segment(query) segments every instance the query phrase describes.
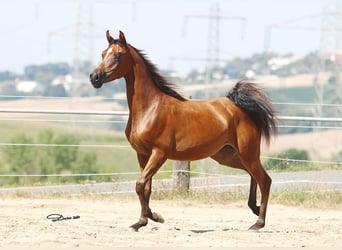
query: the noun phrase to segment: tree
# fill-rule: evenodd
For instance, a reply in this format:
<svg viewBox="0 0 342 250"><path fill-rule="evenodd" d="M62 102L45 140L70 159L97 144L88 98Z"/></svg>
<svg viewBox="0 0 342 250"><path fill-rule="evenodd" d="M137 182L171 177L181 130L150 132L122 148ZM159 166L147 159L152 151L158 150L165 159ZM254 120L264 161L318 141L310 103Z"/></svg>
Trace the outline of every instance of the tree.
<svg viewBox="0 0 342 250"><path fill-rule="evenodd" d="M65 171L73 173L96 173L96 155L93 153L79 153L79 146L80 140L76 135L67 133L56 136L52 130L47 130L38 134L37 140L25 134L22 134L14 137L11 141L14 145L6 146L4 149L5 160L9 166L9 172L15 174L40 174L44 175L49 174L59 174ZM31 182L47 179L49 178L45 177L37 178L31 179ZM18 177L14 179L15 183L22 183ZM29 144L45 144L47 145L33 146ZM73 179L77 180L83 179L82 177ZM70 181L70 178L66 179Z"/></svg>
<svg viewBox="0 0 342 250"><path fill-rule="evenodd" d="M92 173L97 173L98 171L96 167L96 163L97 159L96 155L93 153L86 153L81 157L79 157L78 161L75 162L75 164L73 164L71 170L73 171L71 172L77 174ZM74 178L77 180L82 180L88 178L87 176L79 176Z"/></svg>
<svg viewBox="0 0 342 250"><path fill-rule="evenodd" d="M57 169L57 171L60 170L70 170L72 167L73 163L77 160L78 152L78 147L75 145L79 145L79 140L75 135L69 134L63 134L54 140L55 145L71 145L69 146L64 146L56 147L54 150L54 155L55 165Z"/></svg>
<svg viewBox="0 0 342 250"><path fill-rule="evenodd" d="M50 64L36 65L29 65L24 68L24 76L29 79L32 80L40 81L45 83L47 78L48 79L52 79L56 76L69 74L71 72L70 67L67 63L48 63Z"/></svg>
<svg viewBox="0 0 342 250"><path fill-rule="evenodd" d="M44 91L43 95L46 96L62 97L66 97L68 96L67 92L62 84L57 84L59 85L53 86L49 85Z"/></svg>
<svg viewBox="0 0 342 250"><path fill-rule="evenodd" d="M14 73L10 71L3 71L1 72L0 73L0 82L4 81L13 80L18 76Z"/></svg>
<svg viewBox="0 0 342 250"><path fill-rule="evenodd" d="M20 146L34 143L33 139L24 134L22 134L13 138L10 142L14 145L6 146L4 149L4 156L5 160L10 166L10 173L19 174L39 174L39 169L36 163L36 148L28 146ZM20 178L15 176L14 181L18 183Z"/></svg>

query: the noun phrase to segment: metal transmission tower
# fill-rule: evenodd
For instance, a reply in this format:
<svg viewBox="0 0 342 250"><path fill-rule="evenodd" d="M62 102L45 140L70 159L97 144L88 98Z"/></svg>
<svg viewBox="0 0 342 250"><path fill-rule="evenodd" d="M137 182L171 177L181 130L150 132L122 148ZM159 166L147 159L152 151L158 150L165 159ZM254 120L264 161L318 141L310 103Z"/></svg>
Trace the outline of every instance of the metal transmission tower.
<svg viewBox="0 0 342 250"><path fill-rule="evenodd" d="M87 3L79 3L77 10L77 18L76 23L67 25L57 29L49 32L48 36L47 51L48 55L50 53L51 47L52 38L56 36L70 37L74 37L73 54L73 73L75 74L79 73L83 62L89 62L90 64L94 64L94 42L95 36L94 32L93 11L93 3L85 2Z"/></svg>
<svg viewBox="0 0 342 250"><path fill-rule="evenodd" d="M103 39L104 33L95 33L94 11L95 5L99 5L102 4L106 5L113 4L131 4L132 22L136 22L136 5L135 1L128 1L130 0L123 1L99 0L95 2L90 0L89 1L83 0L85 1L79 1L76 17L76 23L70 24L52 31L48 35L47 53L49 54L51 49L51 41L54 36L72 37L74 38L73 73L76 74L80 73L81 67L85 66L84 62L90 63L89 67L93 68L95 60L94 49L95 42L95 38L99 37Z"/></svg>
<svg viewBox="0 0 342 250"><path fill-rule="evenodd" d="M326 71L326 67L325 62L328 58L333 64L330 85L330 91L328 92L334 93L330 100L326 100L330 103L337 104L342 104L342 79L341 75L342 67L342 16L341 1L337 0L324 0L323 13L321 29L320 45L321 71L322 72ZM342 110L337 108L337 115L340 116L342 115ZM321 88L325 88L323 84L319 84ZM320 96L321 100L323 101L324 96ZM321 94L324 93L322 89Z"/></svg>
<svg viewBox="0 0 342 250"><path fill-rule="evenodd" d="M208 39L206 61L206 65L205 69L207 81L209 82L211 81L210 72L212 69L219 68L219 62L221 61L220 56L220 26L221 20L235 20L240 21L241 25L241 34L240 36L243 40L245 29L245 23L246 19L243 17L235 16L231 16L221 15L221 11L219 3L215 3L211 6L209 15L186 15L185 17L184 28L183 32L185 33L186 21L191 18L204 19L209 19L208 34Z"/></svg>
<svg viewBox="0 0 342 250"><path fill-rule="evenodd" d="M219 68L220 52L220 19L222 18L220 14L220 7L218 3L214 3L211 8L210 11L210 15L206 18L209 18L208 36L207 59L207 69Z"/></svg>
<svg viewBox="0 0 342 250"><path fill-rule="evenodd" d="M90 3L84 4L86 3L81 3L78 5L78 9L76 27L74 49L74 60L73 58L74 73L76 74L80 73L83 62L88 62L92 68L94 64L94 33L93 10L93 4L89 2Z"/></svg>
<svg viewBox="0 0 342 250"><path fill-rule="evenodd" d="M318 59L316 67L316 74L313 83L315 88L316 98L316 104L314 110L314 115L319 116L323 116L323 103L342 103L342 79L340 73L342 69L342 56L341 52L342 44L342 16L340 2L339 0L325 0L323 3L323 9L321 13L310 15L288 20L281 23L272 24L266 27L264 45L265 51L269 51L271 40L271 34L274 29L303 30L308 31L320 31L320 39L318 47ZM331 74L330 81L332 82L330 85L326 84L328 70ZM327 98L324 94L329 90L328 88L334 87L334 91L330 89L331 97ZM327 61L329 61L330 67L327 67ZM342 112L339 108L337 112Z"/></svg>

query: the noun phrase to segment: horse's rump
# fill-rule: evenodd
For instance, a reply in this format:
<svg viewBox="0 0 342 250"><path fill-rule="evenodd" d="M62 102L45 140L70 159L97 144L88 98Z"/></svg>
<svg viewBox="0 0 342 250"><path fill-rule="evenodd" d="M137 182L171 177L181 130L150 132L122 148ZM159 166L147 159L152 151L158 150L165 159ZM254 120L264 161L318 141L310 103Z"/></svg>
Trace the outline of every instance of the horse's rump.
<svg viewBox="0 0 342 250"><path fill-rule="evenodd" d="M229 92L227 96L237 106L247 113L254 122L258 128L261 132L265 139L267 144L269 144L271 135L277 133L275 110L273 106L268 97L264 94L262 90L253 83L243 81L239 81Z"/></svg>

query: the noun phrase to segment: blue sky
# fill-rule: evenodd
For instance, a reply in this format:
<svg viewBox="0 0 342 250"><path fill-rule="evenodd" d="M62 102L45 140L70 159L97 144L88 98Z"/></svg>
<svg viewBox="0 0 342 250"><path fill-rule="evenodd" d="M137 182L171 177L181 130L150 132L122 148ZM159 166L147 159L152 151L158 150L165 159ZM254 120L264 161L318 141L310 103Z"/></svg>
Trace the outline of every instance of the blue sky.
<svg viewBox="0 0 342 250"><path fill-rule="evenodd" d="M172 69L183 73L193 68L200 70L205 66L205 61L193 61L171 60L172 57L205 58L207 54L209 19L184 18L188 15L208 15L214 3L218 3L220 7L220 14L224 16L238 16L246 18L244 39L241 40L240 22L222 19L220 27L220 58L226 60L232 59L237 56L244 57L264 50L265 36L265 26L304 16L322 12L323 0L236 0L174 0L170 1L156 0L111 0L58 0L9 0L0 2L2 12L0 19L1 44L0 49L0 70L12 70L20 73L25 65L52 62L65 62L72 63L76 55L86 58L91 58L95 63L99 63L101 51L107 46L105 38L105 32L108 28L113 36L117 36L119 29L125 33L127 41L139 49L143 49L152 61L162 69ZM312 31L277 29L272 32L270 47L272 51L283 53L289 52L301 55L306 54L319 48L319 31ZM75 34L86 35L90 33L89 23L93 23L93 46L91 47L90 38L81 38L77 39ZM311 25L320 25L319 20L311 20ZM75 25L80 19L84 25Z"/></svg>

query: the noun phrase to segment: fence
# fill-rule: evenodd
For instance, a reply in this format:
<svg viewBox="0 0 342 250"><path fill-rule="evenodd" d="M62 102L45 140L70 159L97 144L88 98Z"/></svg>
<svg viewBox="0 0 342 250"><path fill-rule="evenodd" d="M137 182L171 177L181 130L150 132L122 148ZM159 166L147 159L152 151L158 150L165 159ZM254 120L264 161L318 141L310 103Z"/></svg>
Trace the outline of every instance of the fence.
<svg viewBox="0 0 342 250"><path fill-rule="evenodd" d="M26 109L0 108L0 113L23 114L63 115L109 116L128 116L128 111L101 111L87 110L43 109ZM190 181L190 172L189 163L185 162L176 162L174 168L174 178L175 176L174 184L186 190L188 189ZM334 123L342 123L342 118L320 117L292 116L278 116L278 119L282 122L294 121ZM35 146L58 147L71 147L75 146L84 147L127 147L129 146L115 145L85 145L87 144L79 145L47 144L35 144L25 143L19 144L4 142L0 142L0 146ZM101 173L99 174L84 173L80 174L61 174L43 175L46 176L85 176L108 175L116 175L121 173ZM263 158L268 158L280 160L293 161L301 161L299 160L263 156ZM333 164L340 165L340 162L324 161L316 161L317 163L324 164ZM16 176L18 177L29 176L36 177L39 175L4 175L0 175L0 177ZM341 126L323 126L319 125L318 128L341 128ZM139 174L135 172L125 174Z"/></svg>
<svg viewBox="0 0 342 250"><path fill-rule="evenodd" d="M101 115L122 116L128 116L130 112L126 111L102 111L80 110L63 110L41 109L12 109L0 108L0 113L14 113L37 114L57 114L72 115L70 114L79 115ZM278 116L277 118L281 121L298 121L321 122L342 122L342 118L334 117L335 118L327 117L318 117L296 116Z"/></svg>

